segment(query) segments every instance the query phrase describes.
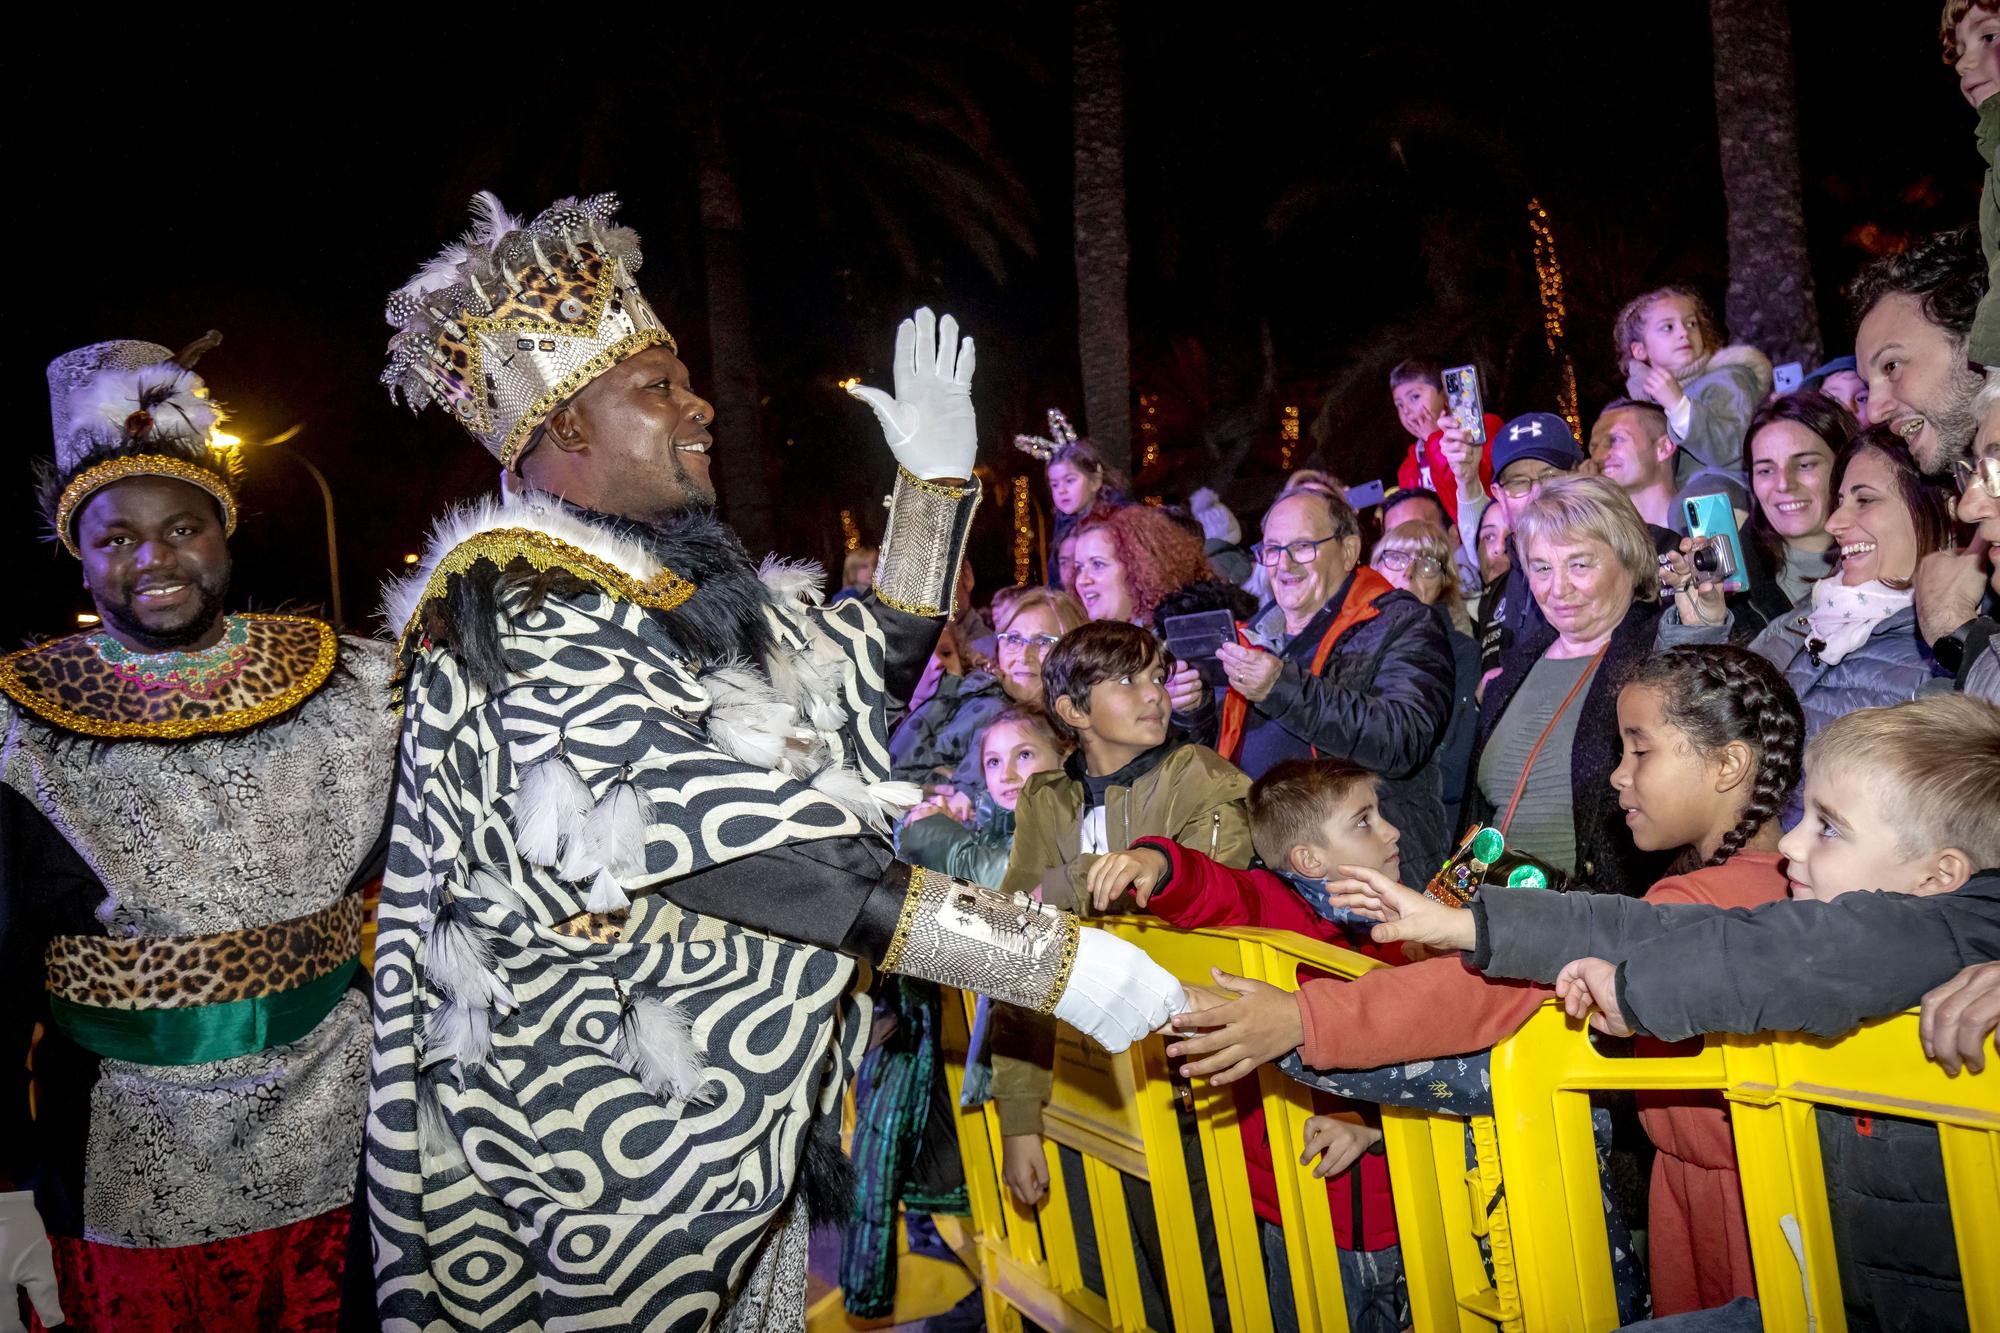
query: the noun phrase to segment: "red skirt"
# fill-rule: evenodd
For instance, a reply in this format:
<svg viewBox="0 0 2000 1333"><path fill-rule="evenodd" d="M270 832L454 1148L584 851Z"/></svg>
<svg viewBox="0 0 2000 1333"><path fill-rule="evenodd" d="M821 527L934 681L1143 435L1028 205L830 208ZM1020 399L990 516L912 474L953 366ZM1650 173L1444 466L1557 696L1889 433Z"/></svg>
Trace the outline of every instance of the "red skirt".
<svg viewBox="0 0 2000 1333"><path fill-rule="evenodd" d="M58 1333L272 1333L332 1333L338 1323L350 1208L344 1207L297 1223L223 1241L169 1248L130 1248L60 1237L52 1238L59 1295L66 1321Z"/></svg>

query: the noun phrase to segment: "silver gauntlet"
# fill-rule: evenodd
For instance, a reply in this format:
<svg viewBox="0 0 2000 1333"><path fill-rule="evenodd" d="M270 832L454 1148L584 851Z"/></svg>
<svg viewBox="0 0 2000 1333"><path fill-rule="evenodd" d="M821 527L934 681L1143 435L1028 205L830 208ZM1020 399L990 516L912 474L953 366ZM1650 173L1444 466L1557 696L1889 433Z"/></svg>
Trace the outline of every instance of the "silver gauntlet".
<svg viewBox="0 0 2000 1333"><path fill-rule="evenodd" d="M1050 1014L1068 984L1078 946L1080 926L1075 916L1043 905L1021 894L1009 895L919 867L912 867L902 913L881 965L883 971L903 974L982 994L1036 1013Z"/></svg>
<svg viewBox="0 0 2000 1333"><path fill-rule="evenodd" d="M899 466L873 587L877 599L890 608L924 618L956 615L955 594L959 569L981 492L976 479L963 488L924 480Z"/></svg>

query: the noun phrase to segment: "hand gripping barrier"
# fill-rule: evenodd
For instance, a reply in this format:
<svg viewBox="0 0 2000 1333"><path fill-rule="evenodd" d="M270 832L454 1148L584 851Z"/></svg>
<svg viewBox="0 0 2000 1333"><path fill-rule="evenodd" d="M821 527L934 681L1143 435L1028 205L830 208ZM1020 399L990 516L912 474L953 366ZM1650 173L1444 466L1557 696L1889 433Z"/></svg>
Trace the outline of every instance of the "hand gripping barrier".
<svg viewBox="0 0 2000 1333"><path fill-rule="evenodd" d="M1419 1330L1611 1330L1619 1325L1590 1105L1592 1092L1720 1091L1731 1110L1750 1243L1766 1328L1840 1333L1846 1326L1818 1135L1819 1107L1926 1122L1937 1127L1971 1329L2000 1331L2000 1060L1979 1075L1949 1077L1922 1057L1913 1013L1877 1021L1836 1042L1796 1036L1711 1037L1697 1053L1619 1058L1604 1053L1551 1002L1492 1054L1494 1116L1463 1118L1385 1105L1381 1115L1414 1325ZM1014 1333L1024 1317L1047 1329L1136 1331L1147 1326L1124 1176L1146 1182L1157 1219L1166 1302L1179 1333L1205 1333L1214 1327L1201 1254L1205 1230L1221 1260L1222 1302L1237 1333L1262 1333L1273 1328L1233 1089L1171 1077L1158 1036L1111 1057L1065 1030L1058 1046L1055 1093L1045 1116L1050 1195L1040 1211L1019 1206L1001 1183L1001 1141L992 1107L958 1113L988 1328ZM1266 1066L1256 1080L1272 1145L1289 1276L1301 1330L1344 1333L1348 1326L1324 1184L1297 1162L1313 1091ZM1380 964L1282 931L1183 931L1135 917L1097 922L1131 940L1185 981L1208 985L1211 966L1295 989L1300 967L1351 979ZM1196 1218L1180 1106L1190 1106L1209 1208ZM1086 1287L1074 1221L1087 1212L1102 1271L1101 1294ZM1065 1182L1058 1147L1081 1155L1087 1210ZM961 1031L973 997L948 1020Z"/></svg>

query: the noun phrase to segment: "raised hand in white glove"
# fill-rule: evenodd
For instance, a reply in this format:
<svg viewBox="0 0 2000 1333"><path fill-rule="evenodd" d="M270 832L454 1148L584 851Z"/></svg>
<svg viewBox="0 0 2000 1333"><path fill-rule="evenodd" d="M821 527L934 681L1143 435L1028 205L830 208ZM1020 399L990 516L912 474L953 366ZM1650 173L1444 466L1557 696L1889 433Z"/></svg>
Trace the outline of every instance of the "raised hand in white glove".
<svg viewBox="0 0 2000 1333"><path fill-rule="evenodd" d="M1098 928L1084 927L1079 932L1078 947L1068 984L1054 1006L1053 1016L1089 1037L1110 1052L1118 1052L1160 1028L1188 1005L1180 982L1137 947Z"/></svg>
<svg viewBox="0 0 2000 1333"><path fill-rule="evenodd" d="M15 1287L25 1288L32 1308L45 1326L63 1325L64 1317L59 1304L52 1249L30 1191L0 1193L0 1333L14 1333L24 1327L19 1320Z"/></svg>
<svg viewBox="0 0 2000 1333"><path fill-rule="evenodd" d="M963 480L972 477L977 445L975 419L969 391L976 361L973 339L959 340L955 318L947 313L940 322L929 308L922 308L898 327L893 366L894 397L868 386L851 385L848 392L870 405L880 422L890 448L899 463L919 478Z"/></svg>

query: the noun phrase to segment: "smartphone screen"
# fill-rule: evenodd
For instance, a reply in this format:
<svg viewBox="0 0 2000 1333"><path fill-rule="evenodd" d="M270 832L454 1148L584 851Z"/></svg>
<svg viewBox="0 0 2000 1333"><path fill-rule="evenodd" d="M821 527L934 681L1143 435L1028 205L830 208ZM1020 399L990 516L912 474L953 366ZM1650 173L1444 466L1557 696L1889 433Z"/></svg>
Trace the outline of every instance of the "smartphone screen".
<svg viewBox="0 0 2000 1333"><path fill-rule="evenodd" d="M1683 501L1689 535L1698 538L1718 537L1726 540L1731 550L1735 573L1720 584L1726 593L1746 592L1748 585L1743 545L1730 500L1726 495L1713 494L1688 497Z"/></svg>

